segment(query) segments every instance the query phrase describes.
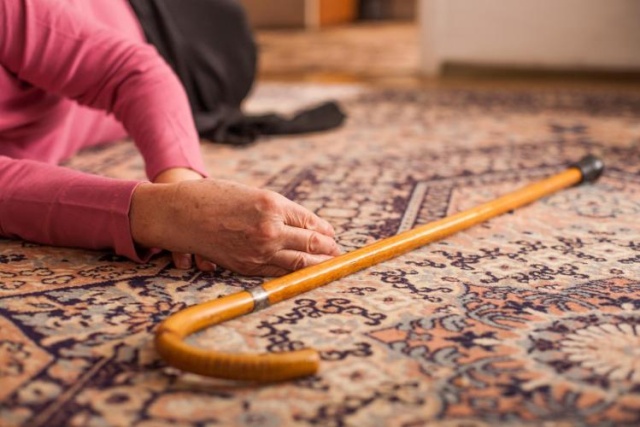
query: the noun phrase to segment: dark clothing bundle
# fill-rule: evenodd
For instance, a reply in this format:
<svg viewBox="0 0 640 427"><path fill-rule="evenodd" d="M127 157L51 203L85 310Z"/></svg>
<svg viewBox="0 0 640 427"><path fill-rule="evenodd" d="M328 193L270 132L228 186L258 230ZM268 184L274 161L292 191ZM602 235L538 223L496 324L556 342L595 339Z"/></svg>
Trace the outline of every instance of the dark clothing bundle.
<svg viewBox="0 0 640 427"><path fill-rule="evenodd" d="M253 85L256 73L257 51L253 36L243 9L237 0L129 0L148 39L171 66L181 80L189 98L197 129L201 137L217 142L240 145L252 142L261 135L293 134L326 130L339 126L346 118L335 102L329 102L287 118L274 114L247 116L242 113L241 104Z"/></svg>

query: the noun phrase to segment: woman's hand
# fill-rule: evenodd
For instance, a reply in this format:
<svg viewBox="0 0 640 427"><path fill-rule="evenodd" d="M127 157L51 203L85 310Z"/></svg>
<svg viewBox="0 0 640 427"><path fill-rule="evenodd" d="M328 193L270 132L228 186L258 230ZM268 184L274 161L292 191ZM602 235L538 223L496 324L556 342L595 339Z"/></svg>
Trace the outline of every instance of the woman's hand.
<svg viewBox="0 0 640 427"><path fill-rule="evenodd" d="M201 258L239 273L251 275L277 276L324 261L340 253L331 225L299 205L274 192L249 187L229 181L205 179L165 185L145 184L139 185L133 196L130 218L134 241L142 246L163 248L177 253L195 254Z"/></svg>

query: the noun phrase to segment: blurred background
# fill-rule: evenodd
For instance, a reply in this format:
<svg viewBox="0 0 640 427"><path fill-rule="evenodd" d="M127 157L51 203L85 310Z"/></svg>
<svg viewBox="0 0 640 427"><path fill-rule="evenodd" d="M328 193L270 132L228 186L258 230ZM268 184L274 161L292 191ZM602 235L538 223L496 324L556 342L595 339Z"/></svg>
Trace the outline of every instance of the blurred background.
<svg viewBox="0 0 640 427"><path fill-rule="evenodd" d="M471 81L488 84L497 81L501 84L521 81L541 83L625 85L631 89L640 86L640 0L259 0L240 0L246 8L260 47L260 78L270 80L391 83L399 84L445 85Z"/></svg>

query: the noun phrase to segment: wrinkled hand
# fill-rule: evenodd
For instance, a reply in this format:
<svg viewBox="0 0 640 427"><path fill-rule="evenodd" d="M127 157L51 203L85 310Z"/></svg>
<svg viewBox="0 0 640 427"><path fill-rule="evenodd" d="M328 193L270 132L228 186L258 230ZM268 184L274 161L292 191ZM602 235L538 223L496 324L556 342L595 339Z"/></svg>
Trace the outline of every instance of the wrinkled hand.
<svg viewBox="0 0 640 427"><path fill-rule="evenodd" d="M319 263L339 254L340 250L334 240L334 231L330 224L299 205L274 192L253 188L229 181L206 179L195 181L185 181L169 185L142 184L136 189L132 202L130 217L133 237L136 243L148 247L158 247L182 254L195 254L200 258L242 274L251 275L278 276L311 265Z"/></svg>

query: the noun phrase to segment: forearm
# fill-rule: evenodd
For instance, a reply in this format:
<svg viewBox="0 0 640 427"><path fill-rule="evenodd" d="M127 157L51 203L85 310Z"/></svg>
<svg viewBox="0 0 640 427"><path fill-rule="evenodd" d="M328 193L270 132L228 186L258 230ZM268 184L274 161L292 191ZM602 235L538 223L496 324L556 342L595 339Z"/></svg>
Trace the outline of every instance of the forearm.
<svg viewBox="0 0 640 427"><path fill-rule="evenodd" d="M81 104L113 113L134 140L145 160L147 176L152 180L164 170L180 167L192 169L203 175L207 175L200 153L199 141L186 94L179 80L153 47L124 35L100 24L71 3L54 0L0 0L0 65L24 81L49 93L73 99Z"/></svg>
<svg viewBox="0 0 640 427"><path fill-rule="evenodd" d="M136 181L118 180L90 175L73 170L25 160L15 160L0 156L0 232L4 237L18 238L47 245L77 247L89 249L112 249L117 253L139 261L149 255L137 252L131 233L128 214L133 192L140 183Z"/></svg>

